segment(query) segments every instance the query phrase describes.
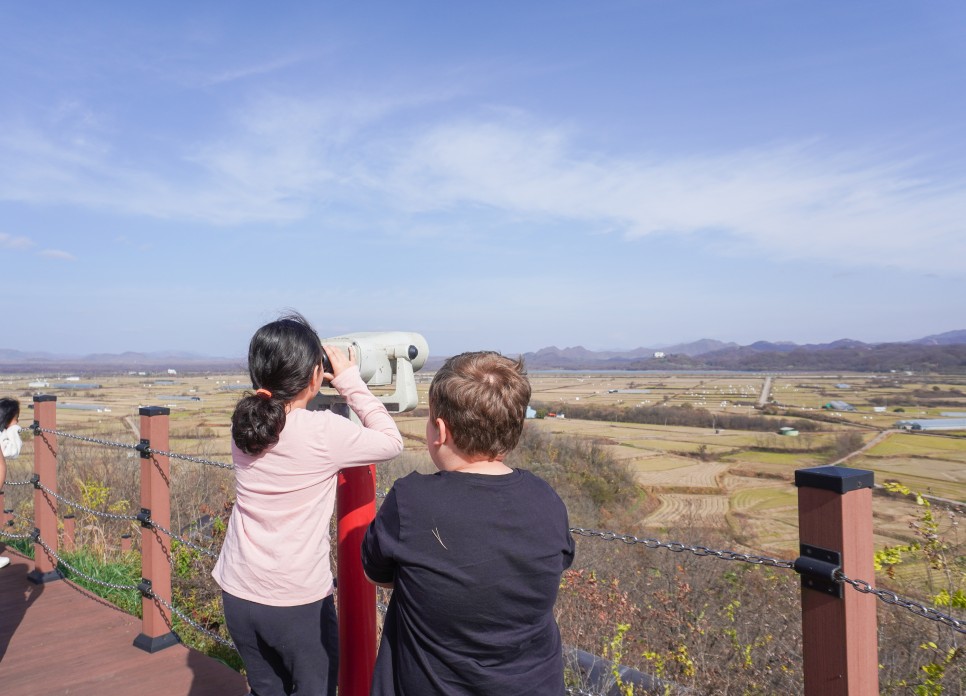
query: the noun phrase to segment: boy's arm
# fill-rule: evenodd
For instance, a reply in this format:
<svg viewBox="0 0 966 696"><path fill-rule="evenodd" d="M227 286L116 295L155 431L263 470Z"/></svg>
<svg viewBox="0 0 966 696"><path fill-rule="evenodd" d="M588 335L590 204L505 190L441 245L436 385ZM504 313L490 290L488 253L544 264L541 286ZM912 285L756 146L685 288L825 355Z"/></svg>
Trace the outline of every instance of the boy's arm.
<svg viewBox="0 0 966 696"><path fill-rule="evenodd" d="M4 489L3 488L6 476L6 462L1 450L0 452L0 490Z"/></svg>
<svg viewBox="0 0 966 696"><path fill-rule="evenodd" d="M399 518L395 489L391 489L364 536L361 551L363 569L368 580L374 584L391 589L394 585L397 565L395 558L395 550L398 546Z"/></svg>
<svg viewBox="0 0 966 696"><path fill-rule="evenodd" d="M371 583L377 586L389 589L394 589L394 582L379 582L373 579L366 574L366 579Z"/></svg>

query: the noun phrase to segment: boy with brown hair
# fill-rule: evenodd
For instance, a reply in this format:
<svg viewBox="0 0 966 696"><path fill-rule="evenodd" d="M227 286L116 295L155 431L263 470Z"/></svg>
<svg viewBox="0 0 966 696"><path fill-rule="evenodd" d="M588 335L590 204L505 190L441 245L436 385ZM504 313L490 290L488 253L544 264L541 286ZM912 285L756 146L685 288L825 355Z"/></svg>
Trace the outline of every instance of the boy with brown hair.
<svg viewBox="0 0 966 696"><path fill-rule="evenodd" d="M560 634L552 613L562 572L572 564L575 549L564 504L548 484L526 470L508 468L502 461L520 440L531 391L522 363L489 351L451 357L434 376L429 393L430 411L426 431L429 454L439 471L431 475L413 473L396 481L365 536L362 551L364 571L374 583L394 588L384 626L370 693L376 696L426 696L437 694L560 696L565 692Z"/></svg>

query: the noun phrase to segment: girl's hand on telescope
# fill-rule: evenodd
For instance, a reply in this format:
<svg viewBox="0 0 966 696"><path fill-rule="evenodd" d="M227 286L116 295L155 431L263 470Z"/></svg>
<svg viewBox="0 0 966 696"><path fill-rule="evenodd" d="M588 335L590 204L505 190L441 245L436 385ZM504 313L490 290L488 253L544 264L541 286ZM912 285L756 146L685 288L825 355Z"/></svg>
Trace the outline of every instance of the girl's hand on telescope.
<svg viewBox="0 0 966 696"><path fill-rule="evenodd" d="M332 369L331 373L323 373L324 381L329 382L350 367L358 364L355 347L354 345L348 345L348 356L340 348L324 345L322 347L329 359Z"/></svg>

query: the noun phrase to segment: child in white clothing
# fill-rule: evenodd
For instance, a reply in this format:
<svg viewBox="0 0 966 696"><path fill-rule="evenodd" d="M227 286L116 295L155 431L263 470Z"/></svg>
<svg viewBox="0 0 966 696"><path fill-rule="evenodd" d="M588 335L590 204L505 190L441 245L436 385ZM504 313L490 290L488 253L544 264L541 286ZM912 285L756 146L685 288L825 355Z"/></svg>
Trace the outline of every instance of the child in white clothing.
<svg viewBox="0 0 966 696"><path fill-rule="evenodd" d="M2 488L6 477L6 458L14 459L19 455L22 445L22 441L19 434L20 428L18 423L20 408L19 402L15 399L3 397L0 401L0 488ZM0 569L10 564L10 559L5 556L0 556Z"/></svg>

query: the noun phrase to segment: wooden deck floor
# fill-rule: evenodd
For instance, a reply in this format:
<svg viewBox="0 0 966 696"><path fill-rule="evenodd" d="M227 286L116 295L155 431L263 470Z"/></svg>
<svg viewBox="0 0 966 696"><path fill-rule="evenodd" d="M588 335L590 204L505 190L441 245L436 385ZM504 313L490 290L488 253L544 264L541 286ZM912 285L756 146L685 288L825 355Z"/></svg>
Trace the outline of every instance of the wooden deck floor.
<svg viewBox="0 0 966 696"><path fill-rule="evenodd" d="M241 696L247 693L245 678L222 663L179 644L150 655L131 644L140 632L140 621L67 581L60 580L42 585L34 585L25 577L33 568L33 563L0 543L0 553L11 558L11 564L0 570L0 694L8 696L141 696L148 694L159 696Z"/></svg>

